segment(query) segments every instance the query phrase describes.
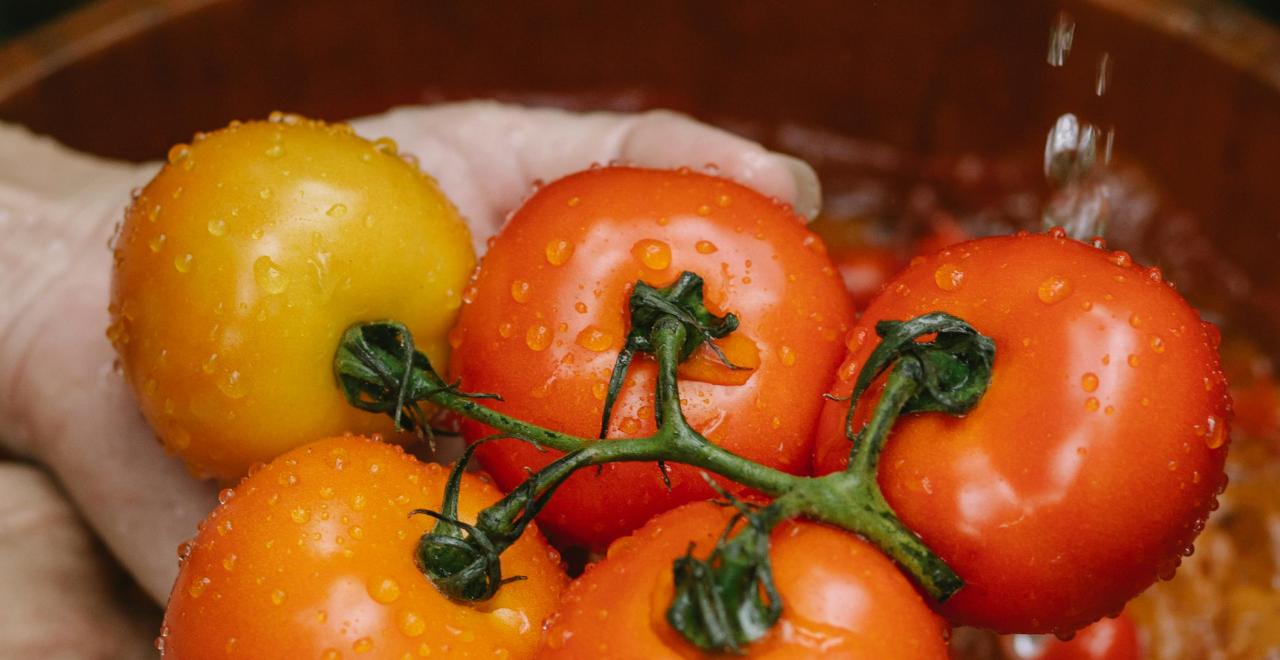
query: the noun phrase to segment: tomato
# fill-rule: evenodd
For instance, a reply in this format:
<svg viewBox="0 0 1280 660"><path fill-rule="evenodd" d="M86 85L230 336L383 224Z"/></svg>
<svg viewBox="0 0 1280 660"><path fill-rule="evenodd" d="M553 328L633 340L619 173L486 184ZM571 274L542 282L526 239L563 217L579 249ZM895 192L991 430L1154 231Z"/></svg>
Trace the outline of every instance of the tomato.
<svg viewBox="0 0 1280 660"><path fill-rule="evenodd" d="M1050 636L1036 636L1020 635L1005 639L1006 654L1017 660L1140 660L1143 656L1137 629L1132 619L1123 614L1116 618L1104 618L1079 631L1071 640L1063 641Z"/></svg>
<svg viewBox="0 0 1280 660"><path fill-rule="evenodd" d="M783 599L783 615L766 636L745 649L747 658L808 658L820 654L825 658L909 659L946 658L946 625L930 610L893 563L856 536L814 522L784 522L772 533L770 554L777 588ZM706 657L671 628L665 618L673 593L672 562L694 544L694 554L704 557L712 548L733 510L708 502L694 502L658 516L630 536L614 541L605 559L593 565L569 587L548 625L540 658L575 658L596 657L649 659Z"/></svg>
<svg viewBox="0 0 1280 660"><path fill-rule="evenodd" d="M415 507L439 509L448 471L436 464L422 465L395 446L360 437L348 436L315 442L286 453L241 482L233 494L228 491L191 543L179 550L184 560L169 601L159 645L167 657L327 658L423 656L433 654L454 657L529 657L566 581L556 553L532 529L502 555L506 575L525 575L526 579L505 585L493 599L474 606L450 601L417 569L414 559L418 538L435 524L428 516L408 516ZM500 494L477 475L463 476L459 512L462 520L472 521L479 510L497 500Z"/></svg>
<svg viewBox="0 0 1280 660"><path fill-rule="evenodd" d="M715 315L733 312L742 324L720 343L731 362L752 370L730 371L703 354L683 365L680 387L685 414L693 427L721 446L755 461L798 474L809 470L812 433L826 388L843 351L841 334L851 321L851 306L817 236L790 210L739 184L699 173L615 167L581 172L543 187L518 210L486 254L455 331L453 369L465 390L498 393L504 398L492 406L507 414L551 429L588 437L598 435L610 372L628 331L628 295L637 279L658 287L672 283L685 270L705 278L705 303ZM698 472L686 466L670 466L670 490L655 464L611 464L574 475L559 489L539 519L547 532L597 548L636 528L653 515L682 503L715 496ZM610 437L635 437L653 434L654 362L644 355L632 365L611 417ZM479 448L478 459L502 488L509 489L559 454L505 439ZM493 431L470 421L462 429L471 442Z"/></svg>
<svg viewBox="0 0 1280 660"><path fill-rule="evenodd" d="M1218 334L1154 271L1134 265L1127 254L1095 248L1054 234L981 238L913 261L869 307L850 335L850 352L834 394L849 394L854 375L876 343L873 324L883 319L905 319L939 309L964 319L996 342L991 383L982 401L964 418L925 413L899 419L880 461L879 482L892 509L968 583L940 609L956 624L986 627L1002 632L1070 632L1120 608L1160 576L1169 576L1198 533L1224 482L1230 404L1217 353ZM821 473L845 466L850 447L843 432L847 403L830 401L823 413L814 464ZM872 404L873 391L859 405L860 421Z"/></svg>
<svg viewBox="0 0 1280 660"><path fill-rule="evenodd" d="M130 205L116 246L110 335L143 412L167 448L183 457L196 474L235 479L247 468L315 438L347 432L392 431L389 418L355 410L346 403L332 376L332 358L342 332L355 321L396 318L412 329L419 347L442 365L448 353L445 339L475 260L467 228L454 208L429 178L398 156L391 141L369 142L353 134L349 127L285 116L278 121L235 124L173 149L165 166Z"/></svg>

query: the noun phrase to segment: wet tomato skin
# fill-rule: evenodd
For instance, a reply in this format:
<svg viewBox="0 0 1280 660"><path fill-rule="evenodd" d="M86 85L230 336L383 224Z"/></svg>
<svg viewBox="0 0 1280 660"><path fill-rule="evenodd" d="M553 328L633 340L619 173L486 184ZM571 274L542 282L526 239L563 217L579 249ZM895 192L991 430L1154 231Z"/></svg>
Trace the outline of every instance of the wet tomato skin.
<svg viewBox="0 0 1280 660"><path fill-rule="evenodd" d="M780 524L771 537L771 557L776 583L784 602L783 616L765 637L746 648L745 657L774 659L814 657L877 660L922 660L947 658L946 624L932 612L890 560L853 534L815 523L790 521ZM540 659L604 657L623 659L707 658L666 623L665 613L673 593L672 562L694 544L699 557L709 553L733 511L712 502L697 502L663 513L629 536L618 539L610 547L606 557L572 583L548 624Z"/></svg>
<svg viewBox="0 0 1280 660"><path fill-rule="evenodd" d="M826 388L843 351L843 331L851 322L851 306L821 242L791 210L737 183L699 173L616 167L585 171L544 186L519 209L487 252L451 339L455 347L453 372L466 390L499 393L504 399L493 406L510 415L561 431L592 438L598 433L609 374L628 329L627 296L637 280L664 287L687 269L705 278L705 301L713 313L737 313L741 327L720 343L731 360L754 370L732 372L701 356L683 366L680 386L684 412L694 428L733 452L792 473L806 473L810 467L812 433ZM714 494L696 470L672 464L669 491L656 465L632 463L581 471L560 488L539 520L548 533L598 550L661 511ZM633 364L612 416L609 437L641 437L653 432L654 363L644 355ZM559 454L505 439L479 448L478 459L501 487L509 489ZM470 441L492 434L489 428L467 422L463 432Z"/></svg>
<svg viewBox="0 0 1280 660"><path fill-rule="evenodd" d="M874 323L940 310L962 317L997 343L992 382L980 404L964 418L928 413L899 420L882 456L879 481L888 501L905 523L958 572L968 584L940 609L954 624L984 627L1001 632L1069 632L1113 613L1160 576L1170 576L1198 533L1223 483L1231 403L1219 365L1217 333L1154 271L1134 265L1126 254L1106 251L1053 234L979 238L915 260L871 304L850 335L851 353L840 370L835 395L848 394L857 370L875 345ZM823 411L814 464L820 474L843 468L850 446L842 430L847 403L829 402ZM859 425L877 392L860 401Z"/></svg>
<svg viewBox="0 0 1280 660"><path fill-rule="evenodd" d="M189 546L168 604L160 644L166 658L244 657L248 658L435 657L530 658L540 636L542 622L551 612L566 581L558 556L533 528L503 555L503 570L528 578L505 585L494 599L476 606L455 603L438 591L415 567L414 552L419 536L434 524L429 517L408 515L415 507L438 509L448 472L443 466L419 463L396 446L349 435L316 442L286 453L242 481L206 521ZM477 511L497 500L499 492L477 475L464 476L460 502L461 519L473 521Z"/></svg>
<svg viewBox="0 0 1280 660"><path fill-rule="evenodd" d="M280 121L238 123L173 148L164 167L129 206L116 247L109 334L142 411L167 448L182 457L197 475L237 479L253 464L320 437L348 432L392 432L391 420L349 407L335 384L331 362L341 333L353 322L395 318L412 329L417 345L441 365L447 357L446 334L461 304L461 292L475 264L468 231L455 209L426 175L397 155L393 142L363 140L346 127L280 115Z"/></svg>

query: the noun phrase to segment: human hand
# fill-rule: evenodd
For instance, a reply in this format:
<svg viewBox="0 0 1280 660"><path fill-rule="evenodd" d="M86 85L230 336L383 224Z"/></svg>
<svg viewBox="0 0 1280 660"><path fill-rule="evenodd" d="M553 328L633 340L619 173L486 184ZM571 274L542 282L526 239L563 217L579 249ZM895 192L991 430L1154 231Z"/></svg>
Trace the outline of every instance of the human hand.
<svg viewBox="0 0 1280 660"><path fill-rule="evenodd" d="M0 281L11 284L0 305L0 447L47 466L113 554L157 602L163 602L177 571L175 549L214 505L216 485L191 479L177 459L167 456L144 421L124 381L111 367L115 356L105 337L111 257L106 245L132 188L144 184L158 167L108 162L77 154L15 128L0 126L0 152L11 154L0 166ZM813 171L798 160L770 153L748 141L667 112L627 115L601 113L584 115L477 102L405 109L352 122L365 137L390 136L432 174L468 220L478 252L538 179L549 181L576 170L617 160L652 167L718 165L720 173L790 203L810 217L816 214L820 191Z"/></svg>

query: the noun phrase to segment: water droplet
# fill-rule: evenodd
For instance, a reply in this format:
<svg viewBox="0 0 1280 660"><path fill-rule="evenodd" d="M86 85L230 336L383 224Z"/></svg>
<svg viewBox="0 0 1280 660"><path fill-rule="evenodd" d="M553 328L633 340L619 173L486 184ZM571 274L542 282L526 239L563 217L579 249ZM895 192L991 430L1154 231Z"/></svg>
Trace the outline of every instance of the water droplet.
<svg viewBox="0 0 1280 660"><path fill-rule="evenodd" d="M631 250L633 256L647 268L654 270L663 270L670 266L671 258L671 251L669 245L665 242L653 239L642 239L634 244Z"/></svg>
<svg viewBox="0 0 1280 660"><path fill-rule="evenodd" d="M411 611L401 614L399 622L399 627L402 633L410 638L421 636L426 630L427 625L424 619L416 613Z"/></svg>
<svg viewBox="0 0 1280 660"><path fill-rule="evenodd" d="M1099 409L1100 405L1099 400L1095 397L1088 397L1085 402L1085 409L1089 412L1095 412Z"/></svg>
<svg viewBox="0 0 1280 660"><path fill-rule="evenodd" d="M230 399L238 399L243 398L246 394L246 390L239 370L230 370L223 378L219 380L217 384L221 392Z"/></svg>
<svg viewBox="0 0 1280 660"><path fill-rule="evenodd" d="M1099 58L1095 83L1095 94L1100 97L1106 93L1111 73L1112 65L1110 54L1104 51Z"/></svg>
<svg viewBox="0 0 1280 660"><path fill-rule="evenodd" d="M212 353L201 362L201 371L206 374L213 374L216 368L218 357L218 353Z"/></svg>
<svg viewBox="0 0 1280 660"><path fill-rule="evenodd" d="M298 524L303 524L308 522L311 518L311 514L308 509L301 507L297 507L290 512L290 516L293 521Z"/></svg>
<svg viewBox="0 0 1280 660"><path fill-rule="evenodd" d="M188 591L189 595L193 598L199 598L206 590L210 583L210 579L207 577L201 577L193 581L189 586Z"/></svg>
<svg viewBox="0 0 1280 660"><path fill-rule="evenodd" d="M1220 422L1216 416L1209 416L1206 423L1207 431L1205 435L1205 442L1207 447L1212 450L1221 447L1225 444L1227 438L1226 425Z"/></svg>
<svg viewBox="0 0 1280 660"><path fill-rule="evenodd" d="M162 248L166 240L166 234L160 233L155 236L148 241L149 250L154 253L158 253Z"/></svg>
<svg viewBox="0 0 1280 660"><path fill-rule="evenodd" d="M614 336L607 330L591 325L583 329L577 336L576 342L583 347L594 352L603 352L609 349L614 343Z"/></svg>
<svg viewBox="0 0 1280 660"><path fill-rule="evenodd" d="M353 642L352 649L357 653L364 653L374 649L374 643L370 637L362 637Z"/></svg>
<svg viewBox="0 0 1280 660"><path fill-rule="evenodd" d="M210 234L215 237L221 237L225 235L227 230L227 226L225 220L221 219L211 219L207 225L207 229Z"/></svg>
<svg viewBox="0 0 1280 660"><path fill-rule="evenodd" d="M709 216L712 210L709 205L704 204L699 206L697 210L697 214L701 216Z"/></svg>
<svg viewBox="0 0 1280 660"><path fill-rule="evenodd" d="M1047 61L1051 66L1060 67L1064 65L1073 43L1075 26L1074 20L1066 11L1061 11L1057 15L1051 28L1047 56Z"/></svg>
<svg viewBox="0 0 1280 660"><path fill-rule="evenodd" d="M284 603L286 595L285 591L281 589L276 589L271 592L270 599L273 604L278 606Z"/></svg>
<svg viewBox="0 0 1280 660"><path fill-rule="evenodd" d="M299 480L295 473L291 471L284 471L277 478L277 483L282 486L294 486L298 484Z"/></svg>
<svg viewBox="0 0 1280 660"><path fill-rule="evenodd" d="M1128 320L1129 325L1132 327L1137 328L1142 325L1142 321L1140 317L1136 314L1131 314Z"/></svg>
<svg viewBox="0 0 1280 660"><path fill-rule="evenodd" d="M796 353L788 346L784 345L779 348L778 353L780 359L785 366L793 366L796 361Z"/></svg>
<svg viewBox="0 0 1280 660"><path fill-rule="evenodd" d="M574 252L575 247L573 242L562 239L553 239L547 243L545 250L545 255L548 262L554 266L560 266L567 262Z"/></svg>
<svg viewBox="0 0 1280 660"><path fill-rule="evenodd" d="M1083 374L1082 381L1082 388L1087 392L1092 392L1096 391L1099 385L1099 379L1097 375L1091 372Z"/></svg>
<svg viewBox="0 0 1280 660"><path fill-rule="evenodd" d="M398 145L393 139L386 137L382 137L374 140L374 149L381 154L394 156L398 155Z"/></svg>
<svg viewBox="0 0 1280 660"><path fill-rule="evenodd" d="M695 245L696 251L701 254L710 254L715 253L718 249L714 243L706 240L699 240Z"/></svg>
<svg viewBox="0 0 1280 660"><path fill-rule="evenodd" d="M727 194L722 194L718 196L716 201L718 206L722 208L726 208L731 205L732 201L731 197Z"/></svg>
<svg viewBox="0 0 1280 660"><path fill-rule="evenodd" d="M401 595L401 589L399 584L393 579L389 578L373 579L368 583L368 593L374 600L380 603L385 604L391 603L399 599Z"/></svg>
<svg viewBox="0 0 1280 660"><path fill-rule="evenodd" d="M602 402L606 398L607 392L607 385L603 382L596 382L592 387L592 391L593 397Z"/></svg>
<svg viewBox="0 0 1280 660"><path fill-rule="evenodd" d="M191 270L193 262L193 257L189 252L175 257L173 264L175 269L180 273L186 274Z"/></svg>
<svg viewBox="0 0 1280 660"><path fill-rule="evenodd" d="M513 299L519 303L523 303L528 299L530 288L530 284L526 281L518 279L512 281L510 288L510 292Z"/></svg>
<svg viewBox="0 0 1280 660"><path fill-rule="evenodd" d="M939 288L945 291L955 291L960 287L964 278L964 273L956 264L950 263L944 263L935 270L934 277L934 281Z"/></svg>
<svg viewBox="0 0 1280 660"><path fill-rule="evenodd" d="M1158 354L1163 353L1165 349L1165 345L1162 339L1159 335L1152 335L1149 340L1149 345L1153 352Z"/></svg>
<svg viewBox="0 0 1280 660"><path fill-rule="evenodd" d="M265 155L270 158L278 158L284 155L284 151L283 146L279 144L275 144L265 150Z"/></svg>
<svg viewBox="0 0 1280 660"><path fill-rule="evenodd" d="M228 553L223 559L221 563L225 571L229 572L233 572L238 558L234 553Z"/></svg>
<svg viewBox="0 0 1280 660"><path fill-rule="evenodd" d="M1139 365L1139 357L1135 354L1129 354L1126 359L1128 366L1135 368Z"/></svg>
<svg viewBox="0 0 1280 660"><path fill-rule="evenodd" d="M253 268L256 282L259 287L269 295L276 295L284 292L288 286L288 278L281 269L269 256L262 255L255 260Z"/></svg>
<svg viewBox="0 0 1280 660"><path fill-rule="evenodd" d="M584 314L588 312L588 306L580 301L574 304L575 311L581 314Z"/></svg>
<svg viewBox="0 0 1280 660"><path fill-rule="evenodd" d="M567 206L572 207L577 207L581 202L580 197L574 196L567 200Z"/></svg>
<svg viewBox="0 0 1280 660"><path fill-rule="evenodd" d="M234 496L235 492L232 488L224 488L219 491L218 496L218 500L219 504L224 504L228 501Z"/></svg>
<svg viewBox="0 0 1280 660"><path fill-rule="evenodd" d="M188 145L180 143L175 145L168 151L167 156L168 162L175 165L188 158L190 154L190 149Z"/></svg>
<svg viewBox="0 0 1280 660"><path fill-rule="evenodd" d="M329 208L326 212L326 216L337 219L346 215L348 209L344 204L336 203L329 207Z"/></svg>
<svg viewBox="0 0 1280 660"><path fill-rule="evenodd" d="M552 331L545 325L539 323L529 327L526 332L526 345L532 350L537 351L541 351L545 349L550 345L552 338Z"/></svg>
<svg viewBox="0 0 1280 660"><path fill-rule="evenodd" d="M1039 299L1046 304L1051 304L1056 303L1064 299L1071 294L1072 288L1070 281L1063 277L1054 275L1047 278L1039 285L1037 293Z"/></svg>
<svg viewBox="0 0 1280 660"><path fill-rule="evenodd" d="M259 197L264 200L269 199L272 195L272 191L268 188L264 188L259 191Z"/></svg>

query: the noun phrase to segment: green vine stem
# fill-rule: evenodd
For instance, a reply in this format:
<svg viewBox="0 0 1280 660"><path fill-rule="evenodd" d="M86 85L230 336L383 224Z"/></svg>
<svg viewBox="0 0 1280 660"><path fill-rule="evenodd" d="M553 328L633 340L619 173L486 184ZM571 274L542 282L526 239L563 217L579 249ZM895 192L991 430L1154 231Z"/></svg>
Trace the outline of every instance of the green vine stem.
<svg viewBox="0 0 1280 660"><path fill-rule="evenodd" d="M345 333L334 361L336 374L347 399L359 409L383 413L416 428L425 425L420 401L448 409L498 430L498 435L566 453L479 514L474 526L456 519L456 493L447 493L441 512L421 511L438 519L436 527L421 538L417 557L420 567L438 588L454 599L473 602L491 598L503 584L500 554L518 539L560 485L580 468L614 462L658 461L687 464L721 476L775 498L768 507L748 515L747 530L757 536L781 520L800 515L860 534L896 561L932 599L945 601L964 585L957 575L895 516L877 484L878 457L899 414L938 410L961 415L977 403L989 382L994 345L962 320L938 312L904 322L883 322L876 327L883 339L858 375L848 414L848 433L853 445L848 469L820 477L799 477L750 461L713 444L689 425L680 406L677 367L702 343L729 334L738 324L732 315L721 318L701 315L701 277L686 272L679 280L679 295L662 295L666 290L651 289L632 299L632 329L644 329L644 340L628 343L633 352L651 352L657 364L655 415L659 429L650 437L603 440L560 433L511 418L481 403L498 395L469 393L442 379L422 353L414 350L410 333L403 325L388 321L357 324ZM723 539L708 559L696 564L690 556L676 563L677 588L690 596L673 604L667 617L686 639L708 651L734 651L763 634L778 616L769 614L778 601L757 594L768 575L766 542L739 535ZM853 430L853 405L886 370L885 386L865 428ZM731 616L715 610L728 602L744 609ZM457 465L449 488L455 491L465 460ZM720 600L705 597L711 587Z"/></svg>

